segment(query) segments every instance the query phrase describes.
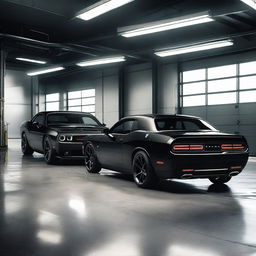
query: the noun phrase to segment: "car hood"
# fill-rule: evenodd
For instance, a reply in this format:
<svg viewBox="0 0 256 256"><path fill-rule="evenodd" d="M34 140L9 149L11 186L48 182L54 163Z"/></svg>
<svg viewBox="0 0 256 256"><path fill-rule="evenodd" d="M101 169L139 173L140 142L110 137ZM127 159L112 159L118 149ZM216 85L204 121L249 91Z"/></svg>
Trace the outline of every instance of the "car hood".
<svg viewBox="0 0 256 256"><path fill-rule="evenodd" d="M105 127L97 127L79 126L49 126L49 129L53 130L59 133L73 133L84 134L84 133L100 131L101 132L103 131Z"/></svg>
<svg viewBox="0 0 256 256"><path fill-rule="evenodd" d="M239 135L224 133L217 131L197 131L199 132L191 131L160 131L159 134L167 136L174 138L183 137L206 137L210 136L217 137L231 137L229 136L238 137L242 137Z"/></svg>

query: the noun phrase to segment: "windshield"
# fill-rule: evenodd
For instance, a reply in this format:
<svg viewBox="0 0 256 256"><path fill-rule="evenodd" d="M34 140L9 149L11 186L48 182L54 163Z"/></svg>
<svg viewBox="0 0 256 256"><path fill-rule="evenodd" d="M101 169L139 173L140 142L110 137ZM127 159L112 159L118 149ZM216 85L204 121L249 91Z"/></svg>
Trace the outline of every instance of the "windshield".
<svg viewBox="0 0 256 256"><path fill-rule="evenodd" d="M102 126L98 120L94 117L86 114L82 114L66 113L58 113L54 114L48 114L47 119L47 124L50 125L60 125L58 126L65 125L84 126L95 127Z"/></svg>
<svg viewBox="0 0 256 256"><path fill-rule="evenodd" d="M169 130L178 130L191 131L210 130L215 130L216 132L216 129L206 122L199 119L185 118L160 118L155 120L156 127L158 131Z"/></svg>

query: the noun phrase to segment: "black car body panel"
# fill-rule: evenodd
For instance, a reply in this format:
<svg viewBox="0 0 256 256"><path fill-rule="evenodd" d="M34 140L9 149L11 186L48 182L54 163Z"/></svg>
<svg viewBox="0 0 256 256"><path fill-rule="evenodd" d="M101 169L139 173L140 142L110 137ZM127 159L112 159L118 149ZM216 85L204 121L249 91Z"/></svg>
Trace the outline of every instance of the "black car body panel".
<svg viewBox="0 0 256 256"><path fill-rule="evenodd" d="M112 127L108 133L90 135L86 136L85 145L89 142L92 144L96 152L98 160L102 167L121 172L129 173L133 172L132 164L135 153L140 150L144 151L149 157L152 165L157 176L162 179L183 178L208 178L212 176L229 175L240 173L247 163L249 152L246 140L243 136L224 133L218 131L199 118L195 117L179 115L148 115L144 116L133 116L124 118ZM184 120L181 122L201 122L204 129L196 131L182 130L158 130L155 124L155 119L168 118L177 120ZM126 125L129 121L138 123L134 130L115 132L118 126ZM186 145L192 145L192 150L180 150L180 147L186 147ZM233 148L224 145L241 145ZM178 145L178 151L173 150L175 145ZM200 150L195 146L200 146Z"/></svg>
<svg viewBox="0 0 256 256"><path fill-rule="evenodd" d="M30 147L35 151L39 153L44 153L44 140L47 135L50 139L54 149L57 157L61 158L78 157L82 158L82 147L85 136L89 134L102 133L106 127L99 122L94 116L88 113L77 112L63 111L50 111L46 112L41 112L34 116L31 121L24 122L21 126L20 130L21 134L25 133L27 139ZM49 115L71 115L77 116L82 115L83 117L90 118L97 126L94 127L88 126L85 124L62 124L64 123L56 124L51 124L47 122ZM71 138L72 136L72 140L68 141L67 140L61 141L59 139L61 135ZM34 122L39 119L39 116L41 116L42 123Z"/></svg>

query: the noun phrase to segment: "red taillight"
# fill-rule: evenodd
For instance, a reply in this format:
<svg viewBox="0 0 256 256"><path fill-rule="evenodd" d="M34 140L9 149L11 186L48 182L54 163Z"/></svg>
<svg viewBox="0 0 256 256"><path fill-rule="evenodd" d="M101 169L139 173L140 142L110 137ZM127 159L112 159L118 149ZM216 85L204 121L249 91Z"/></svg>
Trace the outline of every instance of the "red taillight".
<svg viewBox="0 0 256 256"><path fill-rule="evenodd" d="M222 150L231 150L242 149L246 148L241 144L222 144L221 147Z"/></svg>
<svg viewBox="0 0 256 256"><path fill-rule="evenodd" d="M204 149L204 146L202 145L193 144L187 145L180 144L178 145L174 145L173 148L174 151L186 151L195 150L199 150L199 151Z"/></svg>
<svg viewBox="0 0 256 256"><path fill-rule="evenodd" d="M195 170L193 169L183 169L182 172L193 172Z"/></svg>

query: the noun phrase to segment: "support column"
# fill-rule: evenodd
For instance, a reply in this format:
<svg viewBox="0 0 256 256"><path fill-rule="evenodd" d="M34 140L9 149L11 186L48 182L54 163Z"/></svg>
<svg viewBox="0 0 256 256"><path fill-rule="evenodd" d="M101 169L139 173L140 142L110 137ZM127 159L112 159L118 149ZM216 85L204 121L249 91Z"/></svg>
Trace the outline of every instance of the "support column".
<svg viewBox="0 0 256 256"><path fill-rule="evenodd" d="M4 43L0 42L0 149L6 147L5 142L4 123L4 84L5 66L5 53L3 48L3 44Z"/></svg>
<svg viewBox="0 0 256 256"><path fill-rule="evenodd" d="M125 78L125 69L124 65L122 65L119 70L119 119L120 119L124 117L124 94Z"/></svg>
<svg viewBox="0 0 256 256"><path fill-rule="evenodd" d="M153 114L157 114L158 112L158 94L159 76L159 69L158 64L156 60L155 59L152 63L152 112Z"/></svg>

